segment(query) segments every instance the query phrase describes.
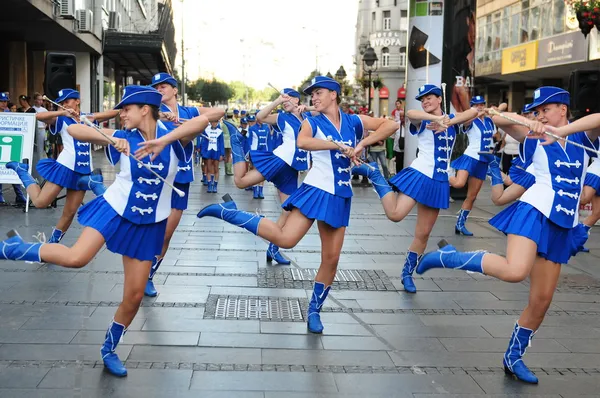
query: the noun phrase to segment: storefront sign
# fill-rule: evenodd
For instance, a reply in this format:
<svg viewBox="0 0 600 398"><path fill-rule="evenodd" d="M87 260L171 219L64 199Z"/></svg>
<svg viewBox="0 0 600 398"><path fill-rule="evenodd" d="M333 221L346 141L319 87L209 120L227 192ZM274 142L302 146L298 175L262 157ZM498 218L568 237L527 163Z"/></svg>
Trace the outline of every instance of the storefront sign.
<svg viewBox="0 0 600 398"><path fill-rule="evenodd" d="M502 52L502 67L501 74L507 74L531 70L536 68L538 51L538 41L529 43L505 49Z"/></svg>
<svg viewBox="0 0 600 398"><path fill-rule="evenodd" d="M33 153L33 145L35 137L36 125L35 113L22 113L0 112L0 183L21 184L21 181L16 173L12 170L5 167L6 163L13 161L20 161L25 158L32 159Z"/></svg>
<svg viewBox="0 0 600 398"><path fill-rule="evenodd" d="M538 59L537 64L538 68L578 62L583 62L587 60L587 47L586 40L582 38L582 34L578 30L564 34L540 40L538 46Z"/></svg>
<svg viewBox="0 0 600 398"><path fill-rule="evenodd" d="M476 64L475 68L476 72L476 76L482 76L500 74L502 69L502 62L499 58L495 60L492 60L479 63Z"/></svg>
<svg viewBox="0 0 600 398"><path fill-rule="evenodd" d="M373 47L381 47L406 46L406 33L399 31L384 31L382 32L375 32L370 35L370 42Z"/></svg>

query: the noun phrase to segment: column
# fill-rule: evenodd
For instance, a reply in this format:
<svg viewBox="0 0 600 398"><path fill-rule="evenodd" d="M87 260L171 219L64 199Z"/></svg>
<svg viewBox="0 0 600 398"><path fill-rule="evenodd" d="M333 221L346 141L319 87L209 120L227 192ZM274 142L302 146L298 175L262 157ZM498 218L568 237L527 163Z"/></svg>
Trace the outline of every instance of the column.
<svg viewBox="0 0 600 398"><path fill-rule="evenodd" d="M23 94L27 94L27 63L26 42L8 42L9 53L7 59L9 66L9 80L8 84L11 102L16 102L19 95Z"/></svg>
<svg viewBox="0 0 600 398"><path fill-rule="evenodd" d="M509 86L508 99L508 110L514 112L520 112L525 104L524 96L525 94L525 83L521 82L511 82Z"/></svg>

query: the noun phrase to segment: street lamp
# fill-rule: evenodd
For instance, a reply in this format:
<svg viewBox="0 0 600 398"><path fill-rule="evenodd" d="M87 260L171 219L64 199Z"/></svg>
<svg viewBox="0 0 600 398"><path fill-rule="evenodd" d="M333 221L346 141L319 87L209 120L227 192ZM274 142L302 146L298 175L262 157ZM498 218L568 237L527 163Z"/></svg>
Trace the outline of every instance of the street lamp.
<svg viewBox="0 0 600 398"><path fill-rule="evenodd" d="M347 76L346 72L342 64L339 69L336 71L335 76L336 80L340 83L341 87L342 95L344 94L344 86L343 88L344 81Z"/></svg>
<svg viewBox="0 0 600 398"><path fill-rule="evenodd" d="M370 92L372 80L372 72L376 71L378 58L373 48L369 45L365 52L363 56L363 70L368 73L368 87L367 91L368 101L368 111L371 112L371 94Z"/></svg>

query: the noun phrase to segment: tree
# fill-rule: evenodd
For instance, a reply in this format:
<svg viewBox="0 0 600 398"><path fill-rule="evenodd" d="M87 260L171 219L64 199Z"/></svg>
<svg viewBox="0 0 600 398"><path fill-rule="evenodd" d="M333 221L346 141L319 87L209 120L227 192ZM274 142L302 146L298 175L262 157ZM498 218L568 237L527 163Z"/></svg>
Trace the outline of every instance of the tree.
<svg viewBox="0 0 600 398"><path fill-rule="evenodd" d="M205 81L200 91L201 93L202 101L209 102L213 105L220 102L226 102L233 97L234 93L232 89L226 83L215 80L210 81Z"/></svg>
<svg viewBox="0 0 600 398"><path fill-rule="evenodd" d="M200 102L202 101L202 89L205 83L205 81L201 79L199 79L195 81L190 83L186 86L186 94L189 99L193 101Z"/></svg>
<svg viewBox="0 0 600 398"><path fill-rule="evenodd" d="M319 76L320 74L321 73L317 70L313 70L307 78L303 80L303 81L299 86L299 90L300 92L309 85L310 85L311 80L316 76Z"/></svg>

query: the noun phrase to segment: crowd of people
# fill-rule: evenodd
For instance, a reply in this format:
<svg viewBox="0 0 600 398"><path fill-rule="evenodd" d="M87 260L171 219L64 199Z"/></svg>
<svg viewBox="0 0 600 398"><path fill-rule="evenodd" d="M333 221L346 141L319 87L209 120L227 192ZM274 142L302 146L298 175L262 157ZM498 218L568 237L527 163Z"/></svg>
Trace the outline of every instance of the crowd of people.
<svg viewBox="0 0 600 398"><path fill-rule="evenodd" d="M598 219L594 213L580 224L577 209L583 201L597 202L600 191L599 161L592 162L599 152L600 115L591 115L569 124L570 93L560 88L547 86L536 89L533 101L520 114L506 112L506 104L490 107L482 96L474 96L464 112L444 113L442 88L429 83L419 88L416 98L422 106L404 111L402 100L397 101L391 119L343 112L340 83L326 76L316 76L302 92L310 98L311 106L302 105L300 91L286 87L277 99L262 109L253 111L183 106L177 102L178 82L166 72L155 75L150 86L128 86L115 110L87 115L81 114L79 92L65 88L59 94L60 110L36 113L37 119L50 127L50 133L62 137L63 150L57 158L39 160L36 169L46 182L41 188L31 174L28 162L12 161L5 166L17 173L36 207L44 207L66 187L68 200L48 242L25 242L14 230L0 245L0 259L46 262L77 269L89 263L103 246L122 256L125 273L123 300L109 325L101 353L106 369L120 377L128 373L114 350L138 311L143 296L157 296L153 282L187 203L195 166L202 170L202 180L208 194L218 192L220 161L238 189L251 189L256 200L264 198L262 186L266 180L276 186L282 209L277 221L239 209L228 194L223 201L200 209L197 218L215 217L267 240L266 260L284 265L291 263L279 250L292 248L305 236L316 220L321 241L321 261L306 314L307 328L311 333L323 333L321 310L334 282L351 210L353 176L361 176L371 184L389 221L400 222L416 207L417 223L400 275L406 293L418 292L413 276L438 267L483 273L511 283L530 278L529 302L514 327L503 362L506 373L529 384L539 382L523 361L525 351L548 311L562 265L583 249L590 229ZM468 216L485 180L491 180L493 203L512 204L493 217L489 223L508 236L505 256L482 251L462 252L443 240L438 251L424 253L440 210L450 208L450 189L467 187L467 196L458 213L454 233L466 236L474 235L466 228ZM109 164L121 166L114 182L105 188L101 173L92 167L91 144L104 146ZM406 121L406 132L418 138L417 158L407 167L402 169ZM84 229L72 247L59 244L76 213ZM91 123L113 118L119 114L123 126L121 130L103 129ZM469 137L465 152L452 161L453 147L461 133ZM98 196L81 207L83 196L88 189ZM390 157L396 158L395 176L387 168ZM385 141L394 136L390 151Z"/></svg>

